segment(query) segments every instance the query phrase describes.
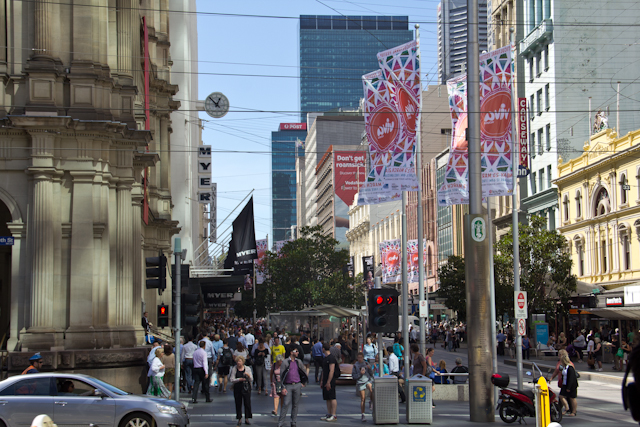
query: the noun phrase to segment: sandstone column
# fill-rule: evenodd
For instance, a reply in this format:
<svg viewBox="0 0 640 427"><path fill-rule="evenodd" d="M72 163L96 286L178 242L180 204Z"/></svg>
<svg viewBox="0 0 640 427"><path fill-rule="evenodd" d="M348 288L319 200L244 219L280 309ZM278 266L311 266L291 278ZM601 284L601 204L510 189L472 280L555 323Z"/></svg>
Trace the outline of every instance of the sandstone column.
<svg viewBox="0 0 640 427"><path fill-rule="evenodd" d="M118 73L128 76L132 76L133 52L133 42L131 37L132 33L133 9L132 0L117 0L116 6L117 20L117 34L118 56Z"/></svg>
<svg viewBox="0 0 640 427"><path fill-rule="evenodd" d="M34 43L34 57L41 56L52 56L51 13L51 7L50 0L35 0L35 25L34 34L35 38Z"/></svg>
<svg viewBox="0 0 640 427"><path fill-rule="evenodd" d="M132 201L131 192L133 179L123 179L118 183L117 190L117 207L118 211L117 222L117 236L116 240L117 260L116 310L116 324L119 326L132 325L131 308L132 304L133 268L133 232Z"/></svg>
<svg viewBox="0 0 640 427"><path fill-rule="evenodd" d="M31 321L30 330L51 330L53 323L53 312L52 308L53 298L52 274L53 270L53 226L50 215L53 208L52 185L51 173L35 171L33 177L34 183L30 226L27 232L30 236L31 256Z"/></svg>
<svg viewBox="0 0 640 427"><path fill-rule="evenodd" d="M132 240L133 258L133 281L132 304L132 319L134 327L141 326L139 322L142 316L141 308L141 304L143 292L143 272L145 268L142 252L142 212L143 190L141 184L136 184L135 194L132 198L133 213L132 228L133 242Z"/></svg>

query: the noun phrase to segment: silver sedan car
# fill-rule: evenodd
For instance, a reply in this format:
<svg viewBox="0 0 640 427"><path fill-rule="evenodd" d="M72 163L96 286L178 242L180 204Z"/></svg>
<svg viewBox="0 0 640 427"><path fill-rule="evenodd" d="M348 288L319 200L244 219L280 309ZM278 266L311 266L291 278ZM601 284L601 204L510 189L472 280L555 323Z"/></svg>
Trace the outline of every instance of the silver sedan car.
<svg viewBox="0 0 640 427"><path fill-rule="evenodd" d="M80 374L40 373L12 377L0 382L0 427L30 427L33 420L39 414L48 414L59 427L73 427L95 425L102 427L185 427L190 423L185 406L181 403L171 400L130 394L98 379Z"/></svg>

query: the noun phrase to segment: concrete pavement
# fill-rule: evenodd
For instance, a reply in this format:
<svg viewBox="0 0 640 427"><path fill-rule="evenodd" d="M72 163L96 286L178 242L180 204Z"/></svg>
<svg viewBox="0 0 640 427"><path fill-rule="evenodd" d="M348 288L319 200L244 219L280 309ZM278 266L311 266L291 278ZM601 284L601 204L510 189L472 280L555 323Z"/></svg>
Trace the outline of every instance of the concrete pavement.
<svg viewBox="0 0 640 427"><path fill-rule="evenodd" d="M581 377L578 395L578 417L574 418L565 417L560 424L567 426L635 425L628 412L624 412L621 401L621 374L609 371L594 373L589 380L584 377L591 372L586 372L578 367ZM220 394L212 391L212 403L204 403L204 396L199 398L199 403L193 406L184 395L182 401L188 405L192 425L196 427L213 424L235 426L235 405L232 393ZM496 411L496 423L473 423L469 421L469 402L439 401L433 412L433 424L449 427L466 426L479 426L503 424ZM313 381L304 389L298 416L298 425L306 427L327 426L326 422L320 420L327 410L319 388ZM342 385L337 387L338 405L338 421L332 424L343 425L365 424L361 422L359 399L355 394L354 385ZM273 398L252 392L252 406L253 414L252 425L273 427L277 425L277 418L270 415L273 408ZM440 347L438 342L434 359L436 363L442 359L446 361L448 371L454 366L456 357L460 357L466 366L468 357L466 349L460 349L456 352L448 352ZM515 383L516 367L504 363L510 359L499 358L499 371L509 374ZM406 425L405 405L400 405L400 424ZM366 414L367 424L373 424L372 416L367 404ZM529 425L535 425L535 420L531 418L526 420ZM551 386L554 391L559 391L555 381ZM289 427L291 421L288 415L285 426ZM545 365L556 365L547 361ZM611 364L605 367L611 370Z"/></svg>

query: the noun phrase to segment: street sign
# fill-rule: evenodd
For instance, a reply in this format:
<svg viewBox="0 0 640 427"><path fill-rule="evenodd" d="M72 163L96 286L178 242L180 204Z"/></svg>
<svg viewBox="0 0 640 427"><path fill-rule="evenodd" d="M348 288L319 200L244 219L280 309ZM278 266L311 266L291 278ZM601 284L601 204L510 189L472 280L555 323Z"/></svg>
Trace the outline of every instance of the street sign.
<svg viewBox="0 0 640 427"><path fill-rule="evenodd" d="M471 222L471 235L474 241L481 242L485 240L486 234L486 225L484 219L481 217L475 217Z"/></svg>
<svg viewBox="0 0 640 427"><path fill-rule="evenodd" d="M527 295L526 291L515 291L514 294L514 306L515 318L520 319L527 319Z"/></svg>
<svg viewBox="0 0 640 427"><path fill-rule="evenodd" d="M427 300L420 300L419 305L419 317L422 318L426 318L428 314L428 304Z"/></svg>
<svg viewBox="0 0 640 427"><path fill-rule="evenodd" d="M518 335L520 336L524 336L526 333L526 320L522 318L519 318L518 321Z"/></svg>
<svg viewBox="0 0 640 427"><path fill-rule="evenodd" d="M0 246L10 246L14 245L14 237L8 236L10 237L3 236L1 237L0 238Z"/></svg>

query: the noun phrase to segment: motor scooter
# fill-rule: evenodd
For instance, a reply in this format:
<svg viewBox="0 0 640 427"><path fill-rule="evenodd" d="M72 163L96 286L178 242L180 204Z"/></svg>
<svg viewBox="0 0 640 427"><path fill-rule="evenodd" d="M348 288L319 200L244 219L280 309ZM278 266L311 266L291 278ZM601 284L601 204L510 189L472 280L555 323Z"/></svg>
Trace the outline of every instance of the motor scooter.
<svg viewBox="0 0 640 427"><path fill-rule="evenodd" d="M535 397L533 389L522 390L508 387L510 382L509 375L505 374L493 374L491 380L493 384L501 389L497 405L500 417L505 423L513 423L517 421L526 423L525 417L536 417L534 402ZM549 388L550 418L551 422L555 422L559 423L562 419L562 406L558 399L557 395ZM537 383L539 377L535 377L533 381ZM532 375L528 371L527 375Z"/></svg>

